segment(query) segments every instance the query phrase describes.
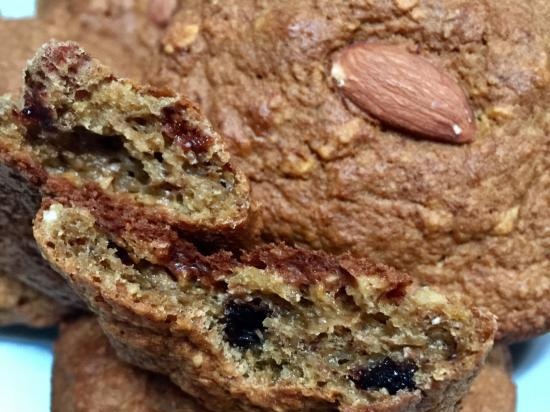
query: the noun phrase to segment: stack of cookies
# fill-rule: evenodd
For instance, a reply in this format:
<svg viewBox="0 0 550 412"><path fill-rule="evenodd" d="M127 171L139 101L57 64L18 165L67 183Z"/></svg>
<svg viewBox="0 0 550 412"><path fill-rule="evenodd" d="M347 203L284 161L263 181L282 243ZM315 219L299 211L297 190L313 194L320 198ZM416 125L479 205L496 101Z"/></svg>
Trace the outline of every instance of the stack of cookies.
<svg viewBox="0 0 550 412"><path fill-rule="evenodd" d="M550 330L550 211L550 130L547 52L549 7L544 0L475 3L468 0L339 2L176 1L56 1L42 2L38 20L2 23L23 34L6 54L14 56L0 86L14 95L0 100L0 158L4 272L0 274L0 323L40 326L62 323L53 378L53 411L456 411L514 411L516 402L506 345Z"/></svg>

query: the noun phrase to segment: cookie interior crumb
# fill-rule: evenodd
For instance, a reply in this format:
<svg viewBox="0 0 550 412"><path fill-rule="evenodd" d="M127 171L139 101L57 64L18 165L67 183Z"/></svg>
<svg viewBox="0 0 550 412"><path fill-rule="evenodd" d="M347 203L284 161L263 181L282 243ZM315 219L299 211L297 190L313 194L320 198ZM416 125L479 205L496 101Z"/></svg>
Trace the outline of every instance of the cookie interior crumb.
<svg viewBox="0 0 550 412"><path fill-rule="evenodd" d="M202 363L221 358L234 366L235 379L248 388L266 387L272 389L299 387L303 397L310 391L321 392L322 408L346 405L367 405L388 400L391 395L419 397L439 381L443 381L458 371L473 375L477 366L471 361L489 346L495 325L491 317L479 316L463 305L450 302L446 297L428 288L409 289L409 277L391 272L385 273L377 266L364 266L364 273L355 273L356 268L324 259L322 255L279 246L259 248L237 257L216 253L206 256L186 244L186 258L175 252L176 260L163 267L142 260L134 262L97 225L91 214L83 208L70 208L54 203L44 213L55 211L57 219L50 221L39 215L35 224L35 235L49 260L81 287L101 290L100 294L90 300L92 306L115 300L151 319L155 318L199 347L208 347L204 351L210 359L197 361L195 356L180 361L193 370L199 382ZM440 400L443 410L457 399Z"/></svg>

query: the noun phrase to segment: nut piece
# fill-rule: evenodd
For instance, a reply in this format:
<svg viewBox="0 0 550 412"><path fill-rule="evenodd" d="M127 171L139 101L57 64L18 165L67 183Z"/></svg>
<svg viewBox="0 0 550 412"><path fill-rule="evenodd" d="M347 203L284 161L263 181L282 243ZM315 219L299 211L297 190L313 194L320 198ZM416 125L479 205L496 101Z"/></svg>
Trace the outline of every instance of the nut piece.
<svg viewBox="0 0 550 412"><path fill-rule="evenodd" d="M173 54L174 52L182 50L190 46L197 38L199 31L199 26L195 24L184 24L177 21L167 29L162 41L164 48L164 52L168 54Z"/></svg>
<svg viewBox="0 0 550 412"><path fill-rule="evenodd" d="M424 58L414 55L397 46L361 42L349 46L340 51L334 59L331 74L344 95L361 109L385 123L400 129L408 131L425 138L452 143L463 143L472 141L476 130L473 114L463 91L453 79Z"/></svg>

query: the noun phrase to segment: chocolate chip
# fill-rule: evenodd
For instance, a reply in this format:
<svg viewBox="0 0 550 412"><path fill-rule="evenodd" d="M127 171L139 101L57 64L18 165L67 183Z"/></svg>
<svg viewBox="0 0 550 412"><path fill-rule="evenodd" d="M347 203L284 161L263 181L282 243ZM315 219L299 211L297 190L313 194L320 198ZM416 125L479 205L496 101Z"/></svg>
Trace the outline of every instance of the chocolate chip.
<svg viewBox="0 0 550 412"><path fill-rule="evenodd" d="M223 322L225 326L224 330L226 339L232 345L245 349L259 345L263 342L263 334L265 330L263 322L271 313L269 307L258 298L256 298L251 301L231 300L225 306Z"/></svg>
<svg viewBox="0 0 550 412"><path fill-rule="evenodd" d="M349 379L353 381L357 388L365 390L377 390L386 388L389 393L393 395L400 390L415 390L416 386L414 379L414 374L418 368L413 362L404 362L398 363L387 357L384 360L374 365L356 369L349 375Z"/></svg>
<svg viewBox="0 0 550 412"><path fill-rule="evenodd" d="M182 113L185 109L176 105L173 107L166 107L162 110L163 118L163 126L162 131L163 135L173 140L174 142L185 150L189 150L195 153L201 153L206 152L212 143L212 138L196 127L192 125L183 117Z"/></svg>

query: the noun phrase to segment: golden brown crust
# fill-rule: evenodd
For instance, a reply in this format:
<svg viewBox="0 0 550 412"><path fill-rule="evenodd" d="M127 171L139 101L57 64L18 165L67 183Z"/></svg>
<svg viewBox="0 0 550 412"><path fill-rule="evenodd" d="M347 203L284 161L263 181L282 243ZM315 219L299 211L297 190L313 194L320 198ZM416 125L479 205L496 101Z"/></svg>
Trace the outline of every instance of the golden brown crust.
<svg viewBox="0 0 550 412"><path fill-rule="evenodd" d="M428 289L406 290L407 278L381 266L372 266L350 258L331 258L323 254L277 246L263 247L258 255L262 257L260 262L227 255L221 262L226 272L219 273L209 263L220 264L216 253L205 256L191 246L175 256L182 259L172 265L180 270L170 274L160 266L150 266L144 259L135 264L126 260L124 249L109 246L110 235L87 210L51 203L35 219L35 236L44 254L70 282L100 318L100 323L122 358L141 367L166 374L179 386L209 407L248 411L269 410L275 402L281 410L316 410L324 408L346 411L385 410L402 411L453 410L457 401L466 391L491 344L494 325L491 317L454 303ZM337 373L325 364L329 355L321 356L312 370L307 362L293 364L312 355L311 349L305 349L309 355L301 354L300 349L314 344L317 352L348 345L347 357L365 350L361 338L352 338L364 328L369 339L368 351L384 358L413 359L418 362L418 390L397 391L378 395L362 392L349 381L355 370L366 362L360 356L348 366L337 367ZM274 320L265 333L269 341L264 352L246 351L248 345L261 343L259 335L227 329L240 310L251 311ZM315 381L300 384L301 379L263 377L262 373L274 373L271 365L280 355L283 369L304 368L301 376L316 376L317 368L327 371L325 385L316 386ZM345 314L352 306L356 315L365 311L375 324L391 322L390 336L374 337L384 331L362 323L363 316L354 321L347 319ZM403 337L426 334L426 345L403 350ZM394 342L397 353L383 347L386 340ZM344 322L349 331L339 336L339 322ZM296 263L310 262L309 273ZM279 334L290 339L283 345L279 340ZM325 309L327 318L316 319ZM303 276L294 276L300 271L306 272ZM350 326L357 321L364 326ZM307 336L302 344L295 342ZM214 275L214 284L207 279ZM202 257L199 263L193 255Z"/></svg>
<svg viewBox="0 0 550 412"><path fill-rule="evenodd" d="M59 338L55 345L55 360L53 372L52 412L110 412L114 410L121 412L198 412L205 411L182 392L165 377L141 370L120 361L94 318L83 318L62 326Z"/></svg>

